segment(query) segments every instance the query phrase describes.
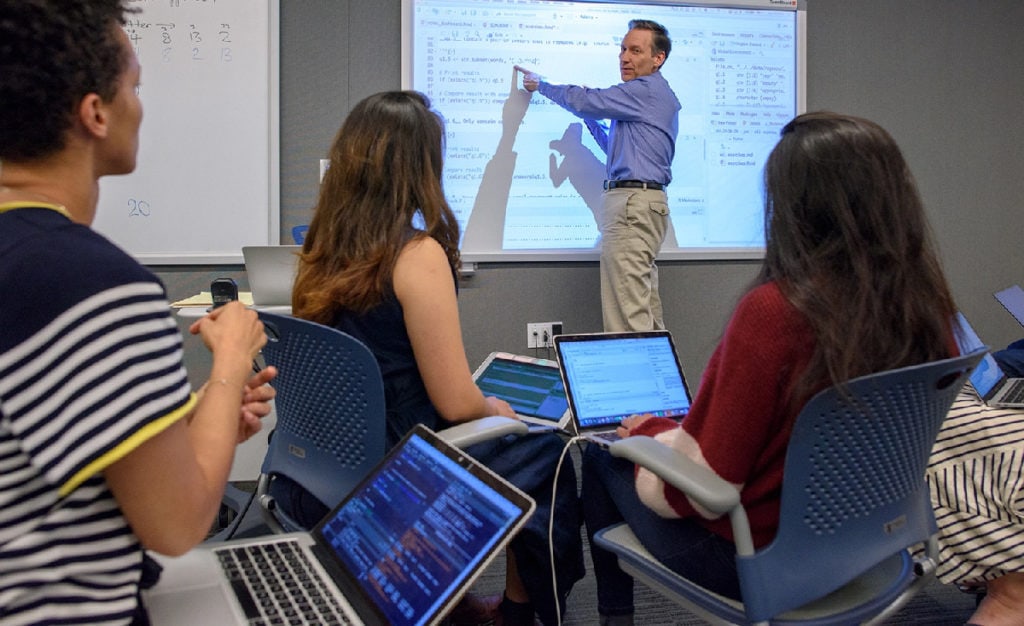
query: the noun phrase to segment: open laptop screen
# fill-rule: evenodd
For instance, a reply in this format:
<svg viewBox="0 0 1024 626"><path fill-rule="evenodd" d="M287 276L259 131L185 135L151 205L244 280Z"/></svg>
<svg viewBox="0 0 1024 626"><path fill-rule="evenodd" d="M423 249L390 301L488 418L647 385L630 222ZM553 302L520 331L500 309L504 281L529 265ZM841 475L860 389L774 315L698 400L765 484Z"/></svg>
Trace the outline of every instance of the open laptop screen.
<svg viewBox="0 0 1024 626"><path fill-rule="evenodd" d="M555 343L560 365L564 372L567 392L580 429L615 424L634 413L680 419L688 413L691 401L670 335L662 330L653 332L574 335L556 336Z"/></svg>
<svg viewBox="0 0 1024 626"><path fill-rule="evenodd" d="M995 297L1003 306L1020 324L1024 325L1024 290L1017 284L994 293Z"/></svg>
<svg viewBox="0 0 1024 626"><path fill-rule="evenodd" d="M990 353L986 352L983 358L971 373L969 379L971 384L979 395L984 399L989 398L994 388L1005 376L995 359ZM985 345L962 313L958 312L957 317L960 332L956 333L958 347L963 355L985 347Z"/></svg>
<svg viewBox="0 0 1024 626"><path fill-rule="evenodd" d="M292 289L297 270L298 254L301 250L301 246L293 245L281 245L277 246L244 246L242 250L247 276L254 304L259 307L276 306L290 306Z"/></svg>
<svg viewBox="0 0 1024 626"><path fill-rule="evenodd" d="M476 463L458 451L437 449L417 428L391 456L346 499L345 503L316 528L320 542L329 546L388 624L428 624L449 598L492 556L500 541L533 509L530 501L483 471Z"/></svg>
<svg viewBox="0 0 1024 626"><path fill-rule="evenodd" d="M541 418L556 423L563 417L568 407L568 403L559 371L556 363L539 359L530 359L504 353L492 353L474 375L475 382L485 396L494 396L509 403L517 414Z"/></svg>

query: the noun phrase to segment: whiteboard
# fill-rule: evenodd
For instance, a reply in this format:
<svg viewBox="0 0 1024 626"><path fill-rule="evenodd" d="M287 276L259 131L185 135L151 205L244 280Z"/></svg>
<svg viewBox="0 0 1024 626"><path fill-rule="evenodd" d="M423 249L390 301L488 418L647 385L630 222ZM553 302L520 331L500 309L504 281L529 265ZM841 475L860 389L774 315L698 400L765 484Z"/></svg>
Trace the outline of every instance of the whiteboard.
<svg viewBox="0 0 1024 626"><path fill-rule="evenodd" d="M241 246L279 243L279 135L278 96L279 0L133 0L130 5L142 11L131 15L125 27L142 67L139 94L144 106L137 165L132 174L101 179L98 211L93 227L146 264L241 264Z"/></svg>

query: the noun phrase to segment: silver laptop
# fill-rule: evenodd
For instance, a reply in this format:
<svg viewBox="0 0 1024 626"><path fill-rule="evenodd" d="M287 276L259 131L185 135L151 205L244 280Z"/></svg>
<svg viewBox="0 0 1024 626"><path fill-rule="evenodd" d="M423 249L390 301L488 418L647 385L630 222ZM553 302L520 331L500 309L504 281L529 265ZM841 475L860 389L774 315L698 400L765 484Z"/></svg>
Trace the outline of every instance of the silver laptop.
<svg viewBox="0 0 1024 626"><path fill-rule="evenodd" d="M142 595L153 624L330 624L337 623L417 625L438 623L535 510L533 500L468 456L442 441L429 429L417 425L355 489L309 533L293 533L204 545L176 559L154 555L164 568L159 583Z"/></svg>
<svg viewBox="0 0 1024 626"><path fill-rule="evenodd" d="M991 353L987 352L969 376L970 384L985 403L990 406L1017 408L1024 408L1024 378L1011 378L1007 377ZM957 313L958 326L957 341L961 353L967 353L986 347L962 313Z"/></svg>
<svg viewBox="0 0 1024 626"><path fill-rule="evenodd" d="M625 417L636 414L648 414L680 421L690 410L691 398L669 331L558 335L554 337L554 344L576 434L603 446L617 439L616 428Z"/></svg>
<svg viewBox="0 0 1024 626"><path fill-rule="evenodd" d="M292 289L297 269L297 254L302 248L297 245L280 245L278 246L243 246L242 252L254 306L265 309L269 307L291 307Z"/></svg>
<svg viewBox="0 0 1024 626"><path fill-rule="evenodd" d="M532 431L571 429L571 417L565 392L558 366L555 361L501 352L492 352L480 365L473 374L473 380L486 396L493 396L508 402L521 420L527 423Z"/></svg>
<svg viewBox="0 0 1024 626"><path fill-rule="evenodd" d="M1018 285L1014 285L1005 289L996 292L994 296L1011 315L1024 327L1024 290Z"/></svg>

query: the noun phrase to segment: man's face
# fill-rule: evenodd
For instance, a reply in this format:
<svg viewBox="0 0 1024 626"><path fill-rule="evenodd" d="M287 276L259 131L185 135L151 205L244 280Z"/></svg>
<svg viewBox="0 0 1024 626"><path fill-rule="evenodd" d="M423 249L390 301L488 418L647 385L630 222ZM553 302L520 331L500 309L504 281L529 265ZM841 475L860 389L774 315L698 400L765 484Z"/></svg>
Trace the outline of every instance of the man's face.
<svg viewBox="0 0 1024 626"><path fill-rule="evenodd" d="M620 64L620 74L623 81L627 82L638 77L650 75L662 65L665 59L665 54L661 52L655 55L653 51L653 34L650 30L636 29L631 29L622 40L619 58Z"/></svg>

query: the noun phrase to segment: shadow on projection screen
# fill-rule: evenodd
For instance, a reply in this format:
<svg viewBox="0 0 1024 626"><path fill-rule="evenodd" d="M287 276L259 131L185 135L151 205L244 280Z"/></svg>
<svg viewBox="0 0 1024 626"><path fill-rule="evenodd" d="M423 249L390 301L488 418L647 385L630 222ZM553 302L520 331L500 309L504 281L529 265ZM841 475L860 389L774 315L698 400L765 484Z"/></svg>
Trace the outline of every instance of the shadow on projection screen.
<svg viewBox="0 0 1024 626"><path fill-rule="evenodd" d="M539 94L526 92L514 64L534 70L550 82L606 87L619 83L618 52L630 19L652 19L666 26L674 44L662 71L682 104L671 185L667 189L672 221L659 259L757 259L763 255L763 165L784 124L805 108L805 0L744 0L676 3L568 2L545 0L403 0L403 87L425 92L446 122L445 191L462 229L462 255L465 262L596 260L601 240L595 217L600 210L605 156L579 119Z"/></svg>

